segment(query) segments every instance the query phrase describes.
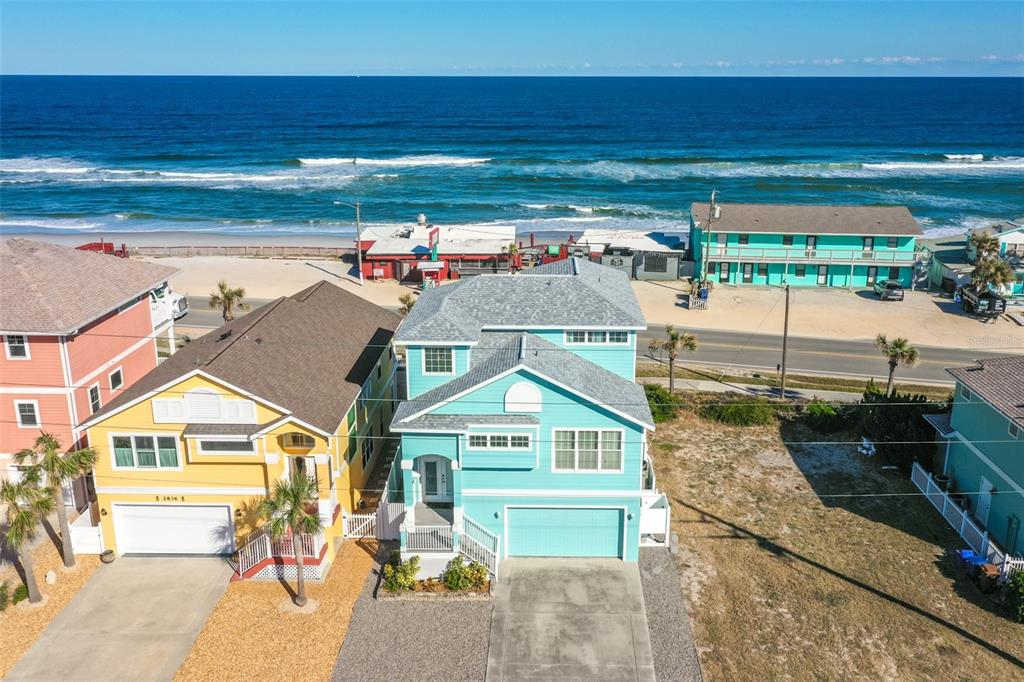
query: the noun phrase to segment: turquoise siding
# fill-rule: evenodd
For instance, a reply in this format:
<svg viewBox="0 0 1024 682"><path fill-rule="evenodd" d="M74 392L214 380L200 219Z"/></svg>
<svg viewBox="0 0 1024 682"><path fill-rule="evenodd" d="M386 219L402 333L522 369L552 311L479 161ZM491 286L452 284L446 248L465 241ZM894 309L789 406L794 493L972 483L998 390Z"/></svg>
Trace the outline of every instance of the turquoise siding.
<svg viewBox="0 0 1024 682"><path fill-rule="evenodd" d="M628 344L577 344L565 342L565 332L561 330L549 330L525 329L519 331L526 331L543 339L553 344L571 351L589 361L630 380L634 379L635 373L636 333L632 331L628 332ZM600 331L601 327L594 330Z"/></svg>
<svg viewBox="0 0 1024 682"><path fill-rule="evenodd" d="M624 510L611 508L511 507L507 509L507 556L621 557L623 548Z"/></svg>
<svg viewBox="0 0 1024 682"><path fill-rule="evenodd" d="M471 360L471 349L467 346L453 346L453 361L454 373L449 375L424 375L423 370L423 346L410 346L406 348L407 367L408 397L412 398L443 384L468 371Z"/></svg>
<svg viewBox="0 0 1024 682"><path fill-rule="evenodd" d="M819 265L825 269L825 282L818 282L818 263L805 262L805 275L797 276L797 263L769 263L767 273L758 270L758 265L762 258L803 258L808 248L808 235L798 234L791 235L760 233L745 234L747 243L742 245L740 233L726 233L722 242L719 233L711 232L711 244L713 248L726 248L725 252L714 256L713 260L720 270L722 262L730 263L730 274L724 281L717 270L707 276L713 281L731 284L814 286L854 288L870 288L869 265L850 264L832 263ZM870 252L876 255L877 261L872 264L876 269L875 279L899 279L905 287L911 287L914 266L905 263L897 265L886 260L887 254L896 253L912 257L916 244L916 237L906 236L897 237L895 246L889 247L889 236L874 236ZM813 249L825 260L829 252L849 252L850 256L856 258L865 253L863 236L818 234ZM694 225L691 218L690 247L697 263L696 276L700 276L708 266L704 259L706 232ZM744 264L752 264L752 276L748 282L743 278ZM783 244L786 236L792 236L792 245ZM898 272L890 272L891 267L898 268Z"/></svg>
<svg viewBox="0 0 1024 682"><path fill-rule="evenodd" d="M945 465L946 473L951 477L955 492L974 493L980 491L983 477L987 478L999 493L992 496L987 528L992 538L1006 550L1014 554L1024 554L1024 495L1018 489L1024 485L1024 436L1020 435L1014 441L1009 434L1009 419L975 395L969 402L963 397L958 383L951 419L951 426L990 461L990 466L971 447L955 438L949 443ZM977 495L967 495L972 513L977 509ZM997 469L1011 480L1006 480Z"/></svg>

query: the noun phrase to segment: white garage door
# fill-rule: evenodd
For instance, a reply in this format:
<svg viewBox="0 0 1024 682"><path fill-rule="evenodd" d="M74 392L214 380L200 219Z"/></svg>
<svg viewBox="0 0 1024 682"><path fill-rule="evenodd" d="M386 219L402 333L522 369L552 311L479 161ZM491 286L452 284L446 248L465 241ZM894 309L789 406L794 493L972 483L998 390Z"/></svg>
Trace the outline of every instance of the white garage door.
<svg viewBox="0 0 1024 682"><path fill-rule="evenodd" d="M121 553L156 554L229 554L235 550L235 533L229 505L133 505L113 505L114 522L118 549Z"/></svg>

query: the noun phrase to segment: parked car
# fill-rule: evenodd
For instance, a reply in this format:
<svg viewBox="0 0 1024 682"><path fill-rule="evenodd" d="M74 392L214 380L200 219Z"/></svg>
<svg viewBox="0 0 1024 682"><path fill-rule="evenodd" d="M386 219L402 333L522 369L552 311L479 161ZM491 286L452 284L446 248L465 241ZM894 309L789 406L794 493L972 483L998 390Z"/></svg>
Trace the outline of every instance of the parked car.
<svg viewBox="0 0 1024 682"><path fill-rule="evenodd" d="M875 282L873 286L874 293L878 295L881 300L904 300L904 290L902 284L897 280L881 280Z"/></svg>

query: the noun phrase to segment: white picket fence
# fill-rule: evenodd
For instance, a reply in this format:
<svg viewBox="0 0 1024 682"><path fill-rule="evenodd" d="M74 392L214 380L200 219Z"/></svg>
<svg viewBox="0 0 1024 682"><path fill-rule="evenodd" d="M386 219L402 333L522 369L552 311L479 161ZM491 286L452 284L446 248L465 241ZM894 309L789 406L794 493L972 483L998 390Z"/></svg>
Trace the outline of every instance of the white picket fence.
<svg viewBox="0 0 1024 682"><path fill-rule="evenodd" d="M951 496L940 488L931 475L915 462L911 474L911 480L931 504L954 529L973 551L987 558L989 562L1000 567L1003 579L1007 579L1014 574L1024 570L1024 557L1010 556L988 537L988 533L977 524L965 510L958 506Z"/></svg>

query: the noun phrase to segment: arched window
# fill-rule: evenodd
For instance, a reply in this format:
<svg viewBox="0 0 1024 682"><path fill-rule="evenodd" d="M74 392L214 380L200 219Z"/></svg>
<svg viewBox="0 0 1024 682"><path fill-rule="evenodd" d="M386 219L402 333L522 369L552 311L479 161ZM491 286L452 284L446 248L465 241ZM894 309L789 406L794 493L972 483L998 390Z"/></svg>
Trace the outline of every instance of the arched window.
<svg viewBox="0 0 1024 682"><path fill-rule="evenodd" d="M542 400L539 389L531 383L523 381L512 385L506 392L504 398L504 406L505 412L540 412Z"/></svg>

